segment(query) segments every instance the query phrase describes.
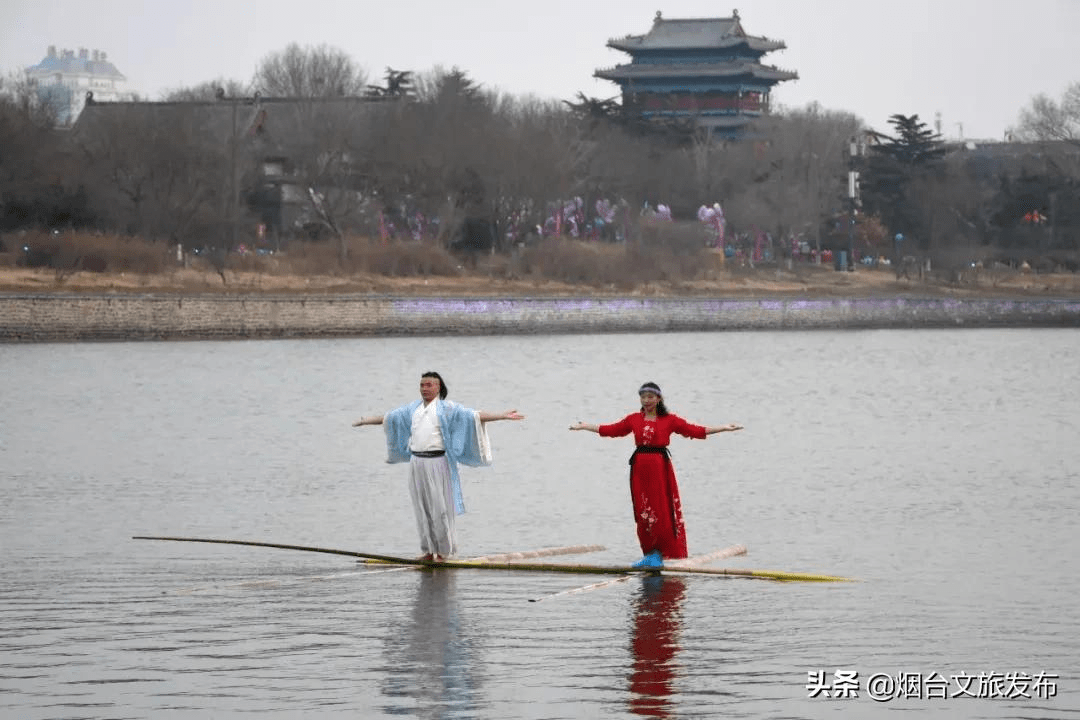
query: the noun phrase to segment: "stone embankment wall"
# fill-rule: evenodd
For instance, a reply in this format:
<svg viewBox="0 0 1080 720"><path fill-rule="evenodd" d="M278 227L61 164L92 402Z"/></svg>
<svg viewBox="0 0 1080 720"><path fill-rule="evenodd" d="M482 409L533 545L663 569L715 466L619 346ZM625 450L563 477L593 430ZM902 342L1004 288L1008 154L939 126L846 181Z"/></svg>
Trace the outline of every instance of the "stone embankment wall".
<svg viewBox="0 0 1080 720"><path fill-rule="evenodd" d="M1080 300L1042 299L858 298L841 299L621 298L422 298L379 296L248 296L68 295L0 294L0 342L52 342L86 340L143 340L386 336L390 335L523 334L804 329L1032 326L1080 327Z"/></svg>

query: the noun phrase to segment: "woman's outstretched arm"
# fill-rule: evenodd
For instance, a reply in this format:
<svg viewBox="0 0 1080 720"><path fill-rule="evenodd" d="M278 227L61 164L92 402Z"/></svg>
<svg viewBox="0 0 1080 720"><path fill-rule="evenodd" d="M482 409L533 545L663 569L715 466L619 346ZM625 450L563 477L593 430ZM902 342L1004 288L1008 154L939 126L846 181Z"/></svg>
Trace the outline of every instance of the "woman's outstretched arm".
<svg viewBox="0 0 1080 720"><path fill-rule="evenodd" d="M733 423L712 427L706 426L705 429L706 435L724 432L732 432L744 429L743 426Z"/></svg>

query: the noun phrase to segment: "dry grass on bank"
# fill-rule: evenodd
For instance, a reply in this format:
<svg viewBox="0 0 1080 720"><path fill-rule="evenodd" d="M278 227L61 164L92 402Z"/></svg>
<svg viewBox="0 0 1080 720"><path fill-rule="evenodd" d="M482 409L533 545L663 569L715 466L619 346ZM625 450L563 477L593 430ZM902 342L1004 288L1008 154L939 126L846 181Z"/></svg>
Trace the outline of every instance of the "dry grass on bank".
<svg viewBox="0 0 1080 720"><path fill-rule="evenodd" d="M174 245L112 236L82 235L51 236L43 233L37 236L3 237L5 250L0 251L0 291L43 293L174 293L178 294L311 293L495 296L515 295L724 296L730 297L778 295L850 297L904 295L996 296L1006 295L1080 297L1080 277L1071 273L1035 273L1004 269L972 271L961 278L897 278L890 269L859 268L854 272L836 272L832 268L803 264L751 268L724 261L717 253L677 243L627 246L552 239L508 254L456 255L434 245L411 242L378 243L364 238L348 239L343 261L337 243L296 243L287 252L271 254L235 254L213 257L189 255L179 262ZM54 250L54 267L19 267L23 243Z"/></svg>

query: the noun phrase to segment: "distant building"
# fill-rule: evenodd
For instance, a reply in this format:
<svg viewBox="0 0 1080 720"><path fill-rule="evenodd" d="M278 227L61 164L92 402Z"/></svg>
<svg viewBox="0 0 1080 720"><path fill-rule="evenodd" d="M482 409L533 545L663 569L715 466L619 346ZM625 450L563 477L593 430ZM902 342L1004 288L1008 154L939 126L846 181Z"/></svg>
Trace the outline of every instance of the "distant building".
<svg viewBox="0 0 1080 720"><path fill-rule="evenodd" d="M621 87L623 109L651 119L682 119L694 121L697 126L711 128L722 136L733 136L756 117L768 112L770 90L779 82L797 79L797 73L762 64L761 59L766 53L786 48L785 42L745 34L737 10L728 18L665 19L658 10L649 33L608 40L608 47L628 53L632 59L630 63L596 71L593 76L615 82Z"/></svg>
<svg viewBox="0 0 1080 720"><path fill-rule="evenodd" d="M28 80L37 91L39 97L55 111L58 125L71 127L86 104L87 93L92 93L94 100L113 101L125 99L128 95L124 87L127 78L109 61L104 51L81 48L77 52L65 49L57 52L56 46L49 46L45 58L38 64L27 68Z"/></svg>

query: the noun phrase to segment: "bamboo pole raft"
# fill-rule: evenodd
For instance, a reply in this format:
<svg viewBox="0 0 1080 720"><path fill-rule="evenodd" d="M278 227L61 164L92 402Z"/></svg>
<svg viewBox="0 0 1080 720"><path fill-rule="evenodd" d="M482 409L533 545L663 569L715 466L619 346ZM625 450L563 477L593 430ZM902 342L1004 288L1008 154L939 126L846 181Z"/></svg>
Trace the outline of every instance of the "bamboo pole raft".
<svg viewBox="0 0 1080 720"><path fill-rule="evenodd" d="M630 566L607 566L580 564L557 564L551 563L463 560L449 560L439 561L405 558L387 555L308 546L251 541L168 536L134 536L133 539L239 545L323 553L361 558L399 565L410 565L429 568L503 570L531 572L608 575L676 573L739 577L787 581L828 582L847 581L851 579L837 576L762 570L711 568L672 564L663 568L637 568ZM589 546L570 546L577 548Z"/></svg>
<svg viewBox="0 0 1080 720"><path fill-rule="evenodd" d="M725 558L740 555L745 555L747 551L745 545L736 545L709 553L678 560L666 565L668 569L677 569L681 567L690 567ZM570 595L579 594L609 587L626 581L636 575L625 574L615 578L565 590L535 598L530 598L530 602L540 602Z"/></svg>

